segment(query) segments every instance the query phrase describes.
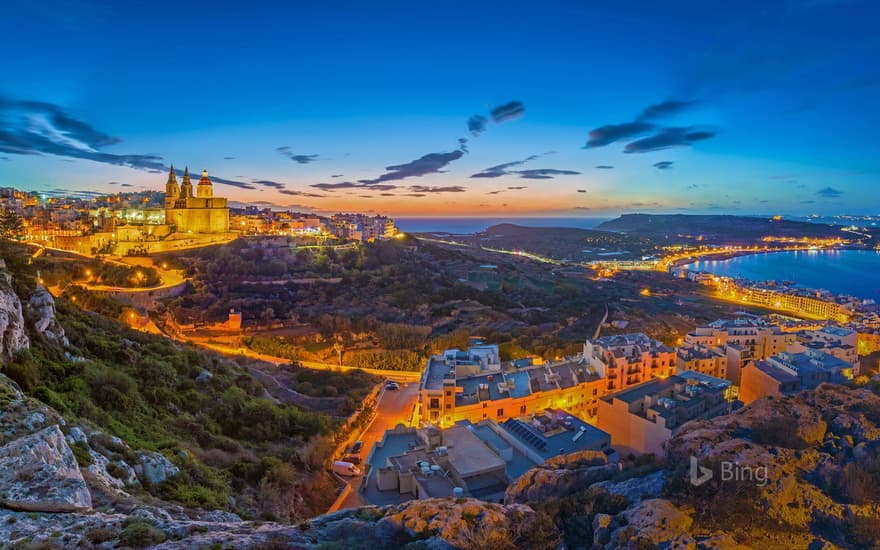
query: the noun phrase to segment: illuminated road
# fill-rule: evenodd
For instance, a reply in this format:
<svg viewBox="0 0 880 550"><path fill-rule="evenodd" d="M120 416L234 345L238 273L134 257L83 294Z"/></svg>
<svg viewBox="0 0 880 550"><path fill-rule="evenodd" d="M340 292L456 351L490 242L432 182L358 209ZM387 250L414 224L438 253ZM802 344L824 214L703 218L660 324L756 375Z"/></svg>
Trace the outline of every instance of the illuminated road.
<svg viewBox="0 0 880 550"><path fill-rule="evenodd" d="M381 440L385 431L392 428L399 423L408 425L418 396L418 382L400 384L400 390L394 391L383 390L378 403L376 416L373 422L369 425L360 438L363 443L361 458L365 461L375 443ZM351 508L363 505L360 496L361 477L351 479L351 492L340 508ZM366 465L361 463L362 468Z"/></svg>

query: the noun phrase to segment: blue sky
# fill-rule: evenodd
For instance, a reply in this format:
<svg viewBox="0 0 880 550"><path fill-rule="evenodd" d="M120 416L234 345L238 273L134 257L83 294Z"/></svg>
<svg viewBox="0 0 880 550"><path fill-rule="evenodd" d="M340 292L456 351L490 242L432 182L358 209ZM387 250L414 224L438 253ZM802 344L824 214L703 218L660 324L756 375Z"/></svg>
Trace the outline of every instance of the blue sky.
<svg viewBox="0 0 880 550"><path fill-rule="evenodd" d="M800 0L773 2L629 2L625 9L608 2L501 1L347 2L114 2L6 0L0 32L0 185L39 190L116 191L163 188L167 165L210 170L218 195L321 211L377 211L397 215L600 215L644 211L810 214L880 213L876 190L880 169L878 93L880 89L880 7L870 1Z"/></svg>

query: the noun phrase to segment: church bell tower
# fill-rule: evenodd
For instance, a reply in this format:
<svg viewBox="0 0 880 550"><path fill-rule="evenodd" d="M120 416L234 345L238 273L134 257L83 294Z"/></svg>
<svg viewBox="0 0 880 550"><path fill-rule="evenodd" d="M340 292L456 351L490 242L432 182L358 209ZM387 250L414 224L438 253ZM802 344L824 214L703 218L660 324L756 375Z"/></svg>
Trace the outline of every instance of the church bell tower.
<svg viewBox="0 0 880 550"><path fill-rule="evenodd" d="M180 193L173 164L171 165L166 187L166 193L165 200L166 208L173 206Z"/></svg>

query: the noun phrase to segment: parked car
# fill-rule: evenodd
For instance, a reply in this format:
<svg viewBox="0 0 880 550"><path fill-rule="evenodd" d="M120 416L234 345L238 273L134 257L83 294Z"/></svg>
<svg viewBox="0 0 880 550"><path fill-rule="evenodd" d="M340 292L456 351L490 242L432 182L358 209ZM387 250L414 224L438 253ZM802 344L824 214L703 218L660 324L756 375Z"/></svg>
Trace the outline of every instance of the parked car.
<svg viewBox="0 0 880 550"><path fill-rule="evenodd" d="M359 453L363 447L363 443L360 439L353 444L351 448L350 453L355 454Z"/></svg>
<svg viewBox="0 0 880 550"><path fill-rule="evenodd" d="M385 389L388 390L397 390L399 389L399 385L397 382L393 381L387 381L385 385Z"/></svg>
<svg viewBox="0 0 880 550"><path fill-rule="evenodd" d="M343 457L343 461L358 465L361 464L362 460L360 455L358 454L348 454Z"/></svg>
<svg viewBox="0 0 880 550"><path fill-rule="evenodd" d="M342 461L334 461L333 466L333 472L334 472L342 476L350 477L354 477L360 475L361 471L358 467L350 462Z"/></svg>

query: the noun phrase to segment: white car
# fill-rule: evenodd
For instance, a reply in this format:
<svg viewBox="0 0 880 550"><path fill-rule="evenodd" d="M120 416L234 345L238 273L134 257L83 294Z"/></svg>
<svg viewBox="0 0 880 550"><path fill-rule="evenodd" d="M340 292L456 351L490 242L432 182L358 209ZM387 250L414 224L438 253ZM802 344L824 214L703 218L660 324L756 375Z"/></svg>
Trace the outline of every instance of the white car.
<svg viewBox="0 0 880 550"><path fill-rule="evenodd" d="M385 389L388 390L399 390L400 387L398 383L394 381L387 381L385 385Z"/></svg>

